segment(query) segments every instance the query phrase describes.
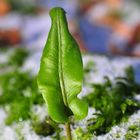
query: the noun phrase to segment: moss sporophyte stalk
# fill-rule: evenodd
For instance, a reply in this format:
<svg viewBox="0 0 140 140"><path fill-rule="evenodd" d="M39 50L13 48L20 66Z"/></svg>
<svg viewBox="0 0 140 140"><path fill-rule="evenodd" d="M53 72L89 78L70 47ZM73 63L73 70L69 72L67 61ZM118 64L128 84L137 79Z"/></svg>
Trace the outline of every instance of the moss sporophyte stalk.
<svg viewBox="0 0 140 140"><path fill-rule="evenodd" d="M65 12L62 8L58 7L55 8L53 8L50 12L51 21L52 21L51 27L46 44L45 45L41 59L40 68L38 75L38 86L42 94L47 106L47 109L48 113L53 120L59 123L65 123L66 126L67 136L69 140L73 138L71 138L70 130L69 117L74 114L75 119L82 119L86 117L88 111L88 107L87 103L82 100L77 98L77 96L80 92L82 87L83 77L83 66L81 54L78 46L76 42L70 33L68 29L67 21L66 19Z"/></svg>

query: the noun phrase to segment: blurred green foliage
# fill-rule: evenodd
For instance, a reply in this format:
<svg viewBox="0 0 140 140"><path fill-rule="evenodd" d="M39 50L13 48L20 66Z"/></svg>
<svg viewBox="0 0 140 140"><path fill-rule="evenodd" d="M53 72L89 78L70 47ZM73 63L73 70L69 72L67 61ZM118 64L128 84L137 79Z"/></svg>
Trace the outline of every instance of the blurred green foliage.
<svg viewBox="0 0 140 140"><path fill-rule="evenodd" d="M30 0L7 0L9 3L13 11L20 12L22 14L36 14L37 10L37 7L35 1L34 2Z"/></svg>
<svg viewBox="0 0 140 140"><path fill-rule="evenodd" d="M21 72L16 70L0 75L0 85L2 89L0 97L0 105L7 105L9 106L8 113L8 118L6 119L6 123L9 124L10 124L14 121L18 121L21 119L25 120L26 119L30 118L29 111L30 113L30 108L31 108L33 104L42 104L43 102L41 94L38 91L38 90L35 80L36 82L35 77L31 76L30 72Z"/></svg>
<svg viewBox="0 0 140 140"><path fill-rule="evenodd" d="M24 48L15 48L17 49L13 49L9 54L8 60L4 63L0 64L0 71L2 71L0 74L0 106L4 106L6 113L7 111L7 117L5 120L5 124L10 125L15 122L18 122L30 119L32 122L32 126L36 133L43 136L50 135L54 133L54 128L50 127L52 126L47 123L37 122L32 118L33 115L31 109L33 105L42 105L44 102L41 93L39 93L36 81L36 76L32 75L33 74L29 71L23 71L21 70L24 63L27 58L30 54L29 50L27 50ZM2 50L3 54L8 52L12 50L3 50ZM9 69L8 71L5 69Z"/></svg>
<svg viewBox="0 0 140 140"><path fill-rule="evenodd" d="M30 113L29 113L32 106L32 105L37 104L42 104L43 102L42 96L39 92L37 87L36 78L36 77L31 74L32 73L28 71L24 72L21 71L21 68L29 53L26 49L20 48L16 49L10 54L10 55L6 63L5 63L1 65L3 70L0 75L0 86L1 90L0 97L0 105L5 106L8 114L8 116L6 120L6 124L10 124L14 122L14 121L18 122L20 120L25 120L30 118ZM11 70L7 71L6 70L7 68Z"/></svg>
<svg viewBox="0 0 140 140"><path fill-rule="evenodd" d="M8 49L10 50L8 52L7 50L7 49L2 48L1 47L0 52L6 55L7 57L8 55L6 62L2 63L0 63L0 70L2 70L4 68L8 69L7 68L9 67L13 69L13 68L16 69L21 68L23 65L25 61L28 57L30 54L30 53L27 49L23 48ZM7 54L5 53L9 52L9 54Z"/></svg>
<svg viewBox="0 0 140 140"><path fill-rule="evenodd" d="M140 108L140 103L132 98L139 93L140 93L140 86L136 83L135 82L132 67L130 67L126 69L126 77L117 77L113 82L107 77L105 77L105 82L101 84L92 84L93 91L88 95L84 97L84 98L91 107L95 108L98 113L93 114L97 117L90 118L87 122L87 128L89 132L96 132L97 135L102 134L108 132L111 128L113 126L123 121L127 120L128 116L130 115Z"/></svg>
<svg viewBox="0 0 140 140"><path fill-rule="evenodd" d="M125 139L127 140L131 140L135 139L138 140L138 136L140 131L140 124L139 126L134 124L134 125L129 126L129 127L125 136Z"/></svg>
<svg viewBox="0 0 140 140"><path fill-rule="evenodd" d="M133 1L140 5L140 0L135 0Z"/></svg>

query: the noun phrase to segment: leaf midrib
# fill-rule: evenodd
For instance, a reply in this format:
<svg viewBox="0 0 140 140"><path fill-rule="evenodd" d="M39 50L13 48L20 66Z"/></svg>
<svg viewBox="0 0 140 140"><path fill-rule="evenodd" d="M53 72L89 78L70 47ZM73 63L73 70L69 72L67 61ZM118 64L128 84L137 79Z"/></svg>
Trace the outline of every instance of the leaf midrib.
<svg viewBox="0 0 140 140"><path fill-rule="evenodd" d="M62 41L61 36L62 38L61 33L61 22L60 24L61 18L61 14L59 10L57 13L57 27L58 31L57 29L58 43L58 58L59 56L58 63L58 68L59 78L60 82L59 80L61 89L63 100L65 105L68 106L68 102L66 92L64 80L63 68L62 57Z"/></svg>

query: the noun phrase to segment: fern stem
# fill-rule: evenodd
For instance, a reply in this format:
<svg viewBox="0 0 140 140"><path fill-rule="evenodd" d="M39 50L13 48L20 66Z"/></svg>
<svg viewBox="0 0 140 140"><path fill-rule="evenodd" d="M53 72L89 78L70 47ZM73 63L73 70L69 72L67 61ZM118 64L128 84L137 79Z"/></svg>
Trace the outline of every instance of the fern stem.
<svg viewBox="0 0 140 140"><path fill-rule="evenodd" d="M66 133L67 137L67 140L72 140L71 130L70 125L70 123L68 122L66 123L65 124Z"/></svg>

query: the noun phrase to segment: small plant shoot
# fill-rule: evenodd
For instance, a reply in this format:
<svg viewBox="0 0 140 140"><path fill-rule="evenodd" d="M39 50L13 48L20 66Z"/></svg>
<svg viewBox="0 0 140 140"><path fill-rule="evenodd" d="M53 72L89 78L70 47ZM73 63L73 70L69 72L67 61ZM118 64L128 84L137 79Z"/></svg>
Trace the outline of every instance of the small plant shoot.
<svg viewBox="0 0 140 140"><path fill-rule="evenodd" d="M53 120L59 123L66 123L66 125L69 121L69 117L74 114L75 119L79 119L78 120L82 119L86 117L88 111L88 107L87 103L77 97L77 96L80 92L82 87L83 77L83 66L81 54L78 46L76 42L70 33L68 29L67 21L66 19L65 12L62 8L56 7L57 8L53 8L50 12L50 15L52 23L51 27L46 44L44 48L41 60L40 69L38 75L38 86L40 90L47 105L47 107L48 113ZM66 126L66 130L67 128L69 126Z"/></svg>

